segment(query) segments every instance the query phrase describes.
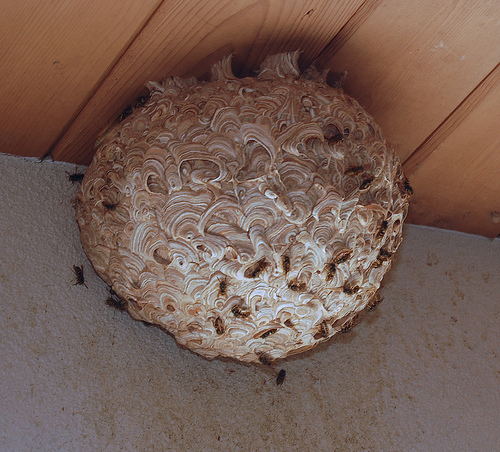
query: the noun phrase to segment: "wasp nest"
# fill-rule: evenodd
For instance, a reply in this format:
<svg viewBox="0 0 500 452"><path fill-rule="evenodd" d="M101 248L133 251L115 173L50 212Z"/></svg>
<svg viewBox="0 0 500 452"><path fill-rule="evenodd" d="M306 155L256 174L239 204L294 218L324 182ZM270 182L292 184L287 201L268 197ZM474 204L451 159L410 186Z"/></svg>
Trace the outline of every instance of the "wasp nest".
<svg viewBox="0 0 500 452"><path fill-rule="evenodd" d="M238 78L231 73L230 57L213 66L211 82L172 78L150 85L150 98L108 134L99 147L77 197L77 216L84 248L97 273L112 287L134 319L150 322L170 332L180 344L208 358L223 356L249 362L271 363L274 359L309 350L350 325L354 316L372 302L400 241L411 189L403 175L401 165L371 117L347 94L326 84L324 75L311 70L299 73L297 52L268 57L256 77Z"/></svg>

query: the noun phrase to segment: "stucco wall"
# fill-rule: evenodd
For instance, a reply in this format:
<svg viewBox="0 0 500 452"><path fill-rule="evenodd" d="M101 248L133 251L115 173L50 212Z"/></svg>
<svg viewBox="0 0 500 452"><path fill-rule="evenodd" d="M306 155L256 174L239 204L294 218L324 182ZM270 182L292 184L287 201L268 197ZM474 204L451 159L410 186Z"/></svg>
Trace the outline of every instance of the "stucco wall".
<svg viewBox="0 0 500 452"><path fill-rule="evenodd" d="M157 329L148 327L105 305L106 286L93 272L82 251L71 202L78 187L68 182L67 173L75 170L71 165L22 159L0 153L0 451L169 451L235 450L304 451L500 451L500 355L500 241L414 226L405 226L405 239L382 291L385 300L373 311L366 314L351 332L339 335L314 351L267 368L204 359L178 347L171 337ZM87 287L73 284L73 265L84 265ZM275 377L280 369L288 371L284 384L278 388Z"/></svg>

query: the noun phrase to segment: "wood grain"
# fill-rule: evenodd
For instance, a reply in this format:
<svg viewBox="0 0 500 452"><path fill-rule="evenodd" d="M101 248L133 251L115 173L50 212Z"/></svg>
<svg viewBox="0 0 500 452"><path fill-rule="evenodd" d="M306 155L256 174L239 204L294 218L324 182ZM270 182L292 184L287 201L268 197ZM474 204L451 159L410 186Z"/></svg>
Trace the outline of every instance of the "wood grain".
<svg viewBox="0 0 500 452"><path fill-rule="evenodd" d="M308 65L332 39L362 3L362 1L341 0L334 2L326 0L312 0L305 2L290 0L215 0L206 2L179 0L165 0L148 23L116 64L71 125L52 148L52 154L55 159L84 164L88 164L93 156L95 140L119 115L122 110L140 94L145 82L173 75L189 75L200 76L207 72L211 64L230 53L234 54L236 72L243 74L251 71L270 53L300 49L304 51L303 64Z"/></svg>
<svg viewBox="0 0 500 452"><path fill-rule="evenodd" d="M497 67L441 126L414 156L409 159L406 166L415 195L408 218L410 222L482 235L493 238L500 234L500 135L499 130L500 106L500 66Z"/></svg>
<svg viewBox="0 0 500 452"><path fill-rule="evenodd" d="M79 109L99 82L130 42L159 3L159 0L109 0L105 2L96 2L85 0L24 0L16 2L1 1L2 12L0 16L0 67L0 148L2 152L39 157L44 153Z"/></svg>
<svg viewBox="0 0 500 452"><path fill-rule="evenodd" d="M440 126L436 128L426 140L405 160L403 166L406 174L409 178L430 155L438 149L442 142L446 140L453 133L475 108L489 96L491 91L495 89L500 82L500 63L460 104L443 122ZM492 111L500 120L500 106L498 111ZM483 132L480 130L476 131L471 131L475 134Z"/></svg>
<svg viewBox="0 0 500 452"><path fill-rule="evenodd" d="M440 2L432 0L422 0L411 2L404 0L387 0L377 5L353 32L340 34L328 47L339 50L331 57L331 52L325 52L321 65L339 73L346 71L345 86L346 91L356 97L374 117L403 160L407 158L445 119L485 77L500 62L500 49L498 38L500 34L500 4L497 0Z"/></svg>
<svg viewBox="0 0 500 452"><path fill-rule="evenodd" d="M319 69L324 69L331 62L335 55L349 40L352 36L363 24L377 8L383 0L366 0L351 17L349 20L334 38L322 51L315 62Z"/></svg>

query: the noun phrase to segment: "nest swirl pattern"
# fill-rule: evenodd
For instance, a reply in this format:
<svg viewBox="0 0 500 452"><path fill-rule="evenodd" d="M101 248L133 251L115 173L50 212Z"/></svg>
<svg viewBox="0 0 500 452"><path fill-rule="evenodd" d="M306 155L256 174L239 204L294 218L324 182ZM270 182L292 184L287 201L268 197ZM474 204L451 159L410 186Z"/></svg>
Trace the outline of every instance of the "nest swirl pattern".
<svg viewBox="0 0 500 452"><path fill-rule="evenodd" d="M213 66L211 82L174 78L149 85L150 98L106 135L85 175L75 206L83 247L98 275L114 289L132 318L155 324L172 334L178 343L208 358L229 357L248 362L269 362L310 349L345 328L357 313L371 303L402 239L402 225L406 216L411 190L402 172L400 163L370 115L349 95L326 84L326 76L312 69L299 73L297 52L267 57L256 77L237 78L232 74L230 57Z"/></svg>

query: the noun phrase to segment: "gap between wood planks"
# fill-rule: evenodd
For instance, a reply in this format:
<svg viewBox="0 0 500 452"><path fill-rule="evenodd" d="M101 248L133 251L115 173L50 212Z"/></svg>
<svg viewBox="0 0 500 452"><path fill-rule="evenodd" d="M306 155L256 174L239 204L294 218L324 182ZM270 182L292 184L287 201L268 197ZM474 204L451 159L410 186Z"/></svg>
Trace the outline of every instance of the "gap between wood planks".
<svg viewBox="0 0 500 452"><path fill-rule="evenodd" d="M106 71L104 71L100 78L97 81L94 86L89 92L71 117L66 123L54 141L40 159L42 161L52 156L52 153L66 134L76 119L84 109L90 100L95 94L104 81L112 71L136 39L139 34L141 33L164 2L166 0L160 0L154 8L151 9L150 13L136 30L113 60Z"/></svg>
<svg viewBox="0 0 500 452"><path fill-rule="evenodd" d="M417 170L420 165L431 155L434 149L452 133L482 101L500 80L500 62L487 75L465 98L445 119L413 152L403 163L403 168L406 175L409 176Z"/></svg>

